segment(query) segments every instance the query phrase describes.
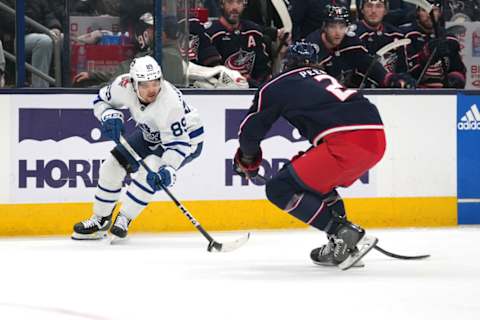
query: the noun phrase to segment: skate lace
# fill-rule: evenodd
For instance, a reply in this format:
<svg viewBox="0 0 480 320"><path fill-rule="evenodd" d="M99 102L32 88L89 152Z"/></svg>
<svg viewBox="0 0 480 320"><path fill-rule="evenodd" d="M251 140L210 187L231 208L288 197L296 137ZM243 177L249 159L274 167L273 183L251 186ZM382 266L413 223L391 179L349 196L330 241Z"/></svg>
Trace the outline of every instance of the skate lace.
<svg viewBox="0 0 480 320"><path fill-rule="evenodd" d="M326 256L330 254L333 250L335 246L334 240L331 238L329 238L329 242L321 247L320 250L319 255L322 256Z"/></svg>
<svg viewBox="0 0 480 320"><path fill-rule="evenodd" d="M115 223L116 226L124 230L126 230L128 229L129 219L126 217L122 215L119 215L116 220Z"/></svg>
<svg viewBox="0 0 480 320"><path fill-rule="evenodd" d="M90 228L94 226L100 226L100 222L102 218L103 217L101 217L94 215L91 218L82 222L85 227L86 228Z"/></svg>
<svg viewBox="0 0 480 320"><path fill-rule="evenodd" d="M334 239L334 256L337 257L344 254L346 249L345 244L345 242L341 239Z"/></svg>

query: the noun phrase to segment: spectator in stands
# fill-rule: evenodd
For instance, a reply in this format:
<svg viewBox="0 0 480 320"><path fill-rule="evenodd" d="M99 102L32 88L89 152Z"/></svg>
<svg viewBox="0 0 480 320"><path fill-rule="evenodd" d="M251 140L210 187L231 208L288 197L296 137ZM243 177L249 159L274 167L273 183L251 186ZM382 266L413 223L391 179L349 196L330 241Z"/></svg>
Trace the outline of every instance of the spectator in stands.
<svg viewBox="0 0 480 320"><path fill-rule="evenodd" d="M140 17L135 26L135 38L138 51L136 55L130 59L126 60L119 64L115 71L115 72L100 71L86 72L81 72L74 76L73 81L74 86L102 86L111 81L121 74L128 73L131 61L135 58L147 55L153 55L154 45L154 32L153 17L150 12L146 12Z"/></svg>
<svg viewBox="0 0 480 320"><path fill-rule="evenodd" d="M414 23L410 26L401 29L407 38L411 39L412 43L408 47L408 65L410 74L416 79L419 87L430 88L464 88L466 80L466 69L460 54L460 45L458 40L454 35L446 33L442 23L440 23L442 17L441 8L441 0L426 0L434 5L433 14L435 21L433 21L428 13L422 8L417 8L417 17Z"/></svg>
<svg viewBox="0 0 480 320"><path fill-rule="evenodd" d="M350 28L350 32L354 32L359 38L368 51L370 55L375 56L377 51L386 45L397 40L404 39L404 36L398 28L384 21L384 19L388 13L388 0L361 0L358 9L362 14L362 19ZM389 72L407 72L406 47L402 46L391 52L385 58L387 59L382 59L383 65Z"/></svg>
<svg viewBox="0 0 480 320"><path fill-rule="evenodd" d="M388 10L388 11L384 18L384 21L394 26L399 26L408 23L412 22L415 18L415 13L416 7L402 0L386 0L385 4ZM358 20L364 19L364 15L362 9L364 0L356 0L356 4L358 16Z"/></svg>
<svg viewBox="0 0 480 320"><path fill-rule="evenodd" d="M185 84L183 64L184 55L188 55L188 60L200 65L209 66L214 66L221 63L221 57L206 35L205 30L198 20L193 18L189 20L189 29L190 33L188 53L182 53L179 49L177 40L179 32L178 23L175 17L165 17L164 24L162 68L165 78L173 83L181 85ZM154 48L154 20L152 14L148 12L141 16L135 27L135 38L139 52L133 57L121 63L114 72L81 72L74 77L74 85L81 86L103 85L108 82L114 79L119 75L128 72L130 64L133 58L149 55L153 56Z"/></svg>
<svg viewBox="0 0 480 320"><path fill-rule="evenodd" d="M4 78L5 70L5 65L6 65L5 61L5 57L4 55L2 42L0 39L0 88L4 87L5 83L5 76Z"/></svg>
<svg viewBox="0 0 480 320"><path fill-rule="evenodd" d="M31 58L31 64L45 74L49 74L50 66L53 53L53 39L44 33L40 33L28 24L26 24L25 47L26 54ZM56 18L48 0L37 0L33 1L25 1L25 15L50 29L51 35L58 40L61 40L61 32L62 28L60 22ZM15 34L15 18L7 14L3 14L0 18L1 21L5 17L6 22L2 21L3 32L11 34ZM32 74L32 87L42 88L49 87L49 83L41 78ZM15 0L0 0L14 9L15 6Z"/></svg>
<svg viewBox="0 0 480 320"><path fill-rule="evenodd" d="M49 75L50 66L53 54L53 50L54 42L47 34L39 33L33 28L27 24L26 27L25 46L26 54L30 56L31 55L32 66L38 69L44 73ZM60 23L56 18L48 0L37 0L35 1L26 1L25 6L25 14L29 17L50 29L52 35L60 42L62 36L61 33L62 27ZM32 74L32 87L42 88L49 87L49 83L36 75Z"/></svg>
<svg viewBox="0 0 480 320"><path fill-rule="evenodd" d="M245 8L246 0L220 0L222 15L218 20L214 21L210 24L205 25L207 35L222 57L222 62L227 68L238 71L248 80L250 87L257 87L271 77L271 67L269 58L263 38L263 34L259 26L253 22L241 19L240 17Z"/></svg>
<svg viewBox="0 0 480 320"><path fill-rule="evenodd" d="M120 22L120 28L121 32L132 31L138 20L145 12L154 12L154 0L119 0L120 2L119 10ZM164 4L167 0L163 0Z"/></svg>
<svg viewBox="0 0 480 320"><path fill-rule="evenodd" d="M292 40L295 41L303 39L309 34L322 27L324 19L324 10L327 5L343 6L350 9L351 0L291 0L290 3L290 10L289 10L293 26L293 35Z"/></svg>

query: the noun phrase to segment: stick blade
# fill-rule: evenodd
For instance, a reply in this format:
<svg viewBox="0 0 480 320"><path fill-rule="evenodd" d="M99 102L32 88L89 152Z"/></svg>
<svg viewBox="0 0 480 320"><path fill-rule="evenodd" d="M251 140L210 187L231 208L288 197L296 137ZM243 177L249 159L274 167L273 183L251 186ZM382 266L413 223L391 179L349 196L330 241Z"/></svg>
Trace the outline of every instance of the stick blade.
<svg viewBox="0 0 480 320"><path fill-rule="evenodd" d="M239 248L245 244L249 239L250 237L250 233L247 233L247 234L236 240L228 242L221 243L214 241L210 242L207 249L210 252L214 251L219 252L228 252L233 251Z"/></svg>
<svg viewBox="0 0 480 320"><path fill-rule="evenodd" d="M406 256L408 255L402 255L390 252L382 248L377 245L375 245L374 249L375 249L381 253L393 258L404 260L420 260L425 259L430 257L430 254L420 255Z"/></svg>
<svg viewBox="0 0 480 320"><path fill-rule="evenodd" d="M378 241L379 240L375 237L364 235L357 245L358 249L358 250L353 253L344 261L338 265L341 270L348 270L364 257L368 252L373 249Z"/></svg>

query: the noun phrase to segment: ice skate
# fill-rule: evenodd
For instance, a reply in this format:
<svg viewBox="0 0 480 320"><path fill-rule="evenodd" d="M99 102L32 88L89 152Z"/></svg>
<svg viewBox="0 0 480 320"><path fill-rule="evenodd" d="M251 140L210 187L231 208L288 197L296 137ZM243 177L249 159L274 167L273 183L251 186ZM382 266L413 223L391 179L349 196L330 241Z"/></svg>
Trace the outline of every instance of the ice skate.
<svg viewBox="0 0 480 320"><path fill-rule="evenodd" d="M312 249L310 256L313 262L318 265L322 266L331 267L338 266L339 262L335 260L334 255L334 251L337 246L337 244L340 245L339 240L331 236L328 236L329 242L318 248ZM366 265L360 260L353 265L353 267L363 267Z"/></svg>
<svg viewBox="0 0 480 320"><path fill-rule="evenodd" d="M363 229L345 220L338 226L336 233L328 235L330 240L328 244L322 247L312 250L311 257L314 263L322 265L337 265L341 270L346 270L356 265L375 245L378 241L377 238L366 235Z"/></svg>
<svg viewBox="0 0 480 320"><path fill-rule="evenodd" d="M128 228L131 221L130 219L121 213L119 213L116 218L110 230L111 236L112 234L111 243L113 244L118 241L126 239L126 238L128 234Z"/></svg>
<svg viewBox="0 0 480 320"><path fill-rule="evenodd" d="M78 223L74 225L74 231L71 237L74 240L100 240L106 238L108 229L110 228L112 216L111 214L105 217L98 216L94 214L88 219Z"/></svg>

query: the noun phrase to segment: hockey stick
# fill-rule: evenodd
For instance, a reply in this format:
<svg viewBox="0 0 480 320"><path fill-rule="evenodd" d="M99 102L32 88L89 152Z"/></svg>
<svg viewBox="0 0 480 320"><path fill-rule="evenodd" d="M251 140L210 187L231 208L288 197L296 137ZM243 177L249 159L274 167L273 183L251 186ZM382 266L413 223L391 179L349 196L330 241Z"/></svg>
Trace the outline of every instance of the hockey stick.
<svg viewBox="0 0 480 320"><path fill-rule="evenodd" d="M403 260L419 260L429 258L430 256L429 254L413 256L409 256L396 254L388 251L378 246L378 243L374 248L381 253L390 257Z"/></svg>
<svg viewBox="0 0 480 320"><path fill-rule="evenodd" d="M209 242L207 249L207 251L212 252L214 248L217 252L227 252L232 251L240 247L246 243L250 237L250 233L234 241L222 243L215 241L205 229L201 225L180 202L176 198L167 187L160 183L162 189L170 198L181 211L188 219L197 229ZM119 145L123 146L138 163L148 172L152 172L152 171L143 160L130 145L122 135L120 137Z"/></svg>
<svg viewBox="0 0 480 320"><path fill-rule="evenodd" d="M437 48L435 47L427 60L427 61L418 78L416 82L416 86L418 86L423 78L432 61L433 58L437 50Z"/></svg>
<svg viewBox="0 0 480 320"><path fill-rule="evenodd" d="M388 251L378 246L378 243L376 244L372 247L381 253L390 257L403 260L419 260L424 259L430 257L430 254L413 256L401 255ZM258 174L253 179L257 178L263 182L263 183L267 183L268 179L263 176Z"/></svg>
<svg viewBox="0 0 480 320"><path fill-rule="evenodd" d="M395 39L395 40L389 43L378 50L372 60L365 73L359 86L359 89L362 89L365 85L367 79L375 63L382 59L385 54L402 46L406 46L410 44L412 40L408 39Z"/></svg>
<svg viewBox="0 0 480 320"><path fill-rule="evenodd" d="M429 1L423 0L403 0L406 2L421 8L425 10L426 12L430 14L430 13L433 9L433 5L428 2Z"/></svg>
<svg viewBox="0 0 480 320"><path fill-rule="evenodd" d="M282 22L284 28L286 32L291 33L293 24L286 4L283 0L271 0L272 4L277 12Z"/></svg>

